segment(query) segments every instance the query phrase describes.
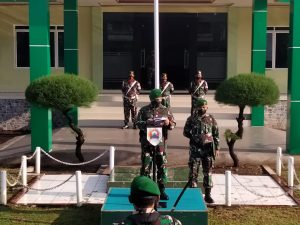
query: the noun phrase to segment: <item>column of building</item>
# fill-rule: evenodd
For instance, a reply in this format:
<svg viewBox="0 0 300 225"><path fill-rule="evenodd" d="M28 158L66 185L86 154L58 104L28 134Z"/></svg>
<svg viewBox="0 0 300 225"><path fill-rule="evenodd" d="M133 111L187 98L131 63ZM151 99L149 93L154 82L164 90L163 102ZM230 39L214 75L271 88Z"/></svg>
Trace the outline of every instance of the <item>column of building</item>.
<svg viewBox="0 0 300 225"><path fill-rule="evenodd" d="M289 54L289 59L288 82L288 105L287 138L287 149L290 154L300 154L300 94L300 90L299 86L300 82L300 68L299 64L300 58L300 0L290 0L290 31Z"/></svg>
<svg viewBox="0 0 300 225"><path fill-rule="evenodd" d="M78 75L78 5L77 0L70 0L64 2L64 65L65 73L76 75ZM78 124L78 109L73 107L72 114L75 124Z"/></svg>
<svg viewBox="0 0 300 225"><path fill-rule="evenodd" d="M29 27L30 61L30 82L40 77L49 75L51 71L50 70L50 62L49 19L49 4L48 0L29 0ZM51 109L31 106L31 120L30 124L31 128L31 147L33 152L37 146L42 148L46 151L52 150L52 116Z"/></svg>
<svg viewBox="0 0 300 225"><path fill-rule="evenodd" d="M267 16L267 0L253 0L252 28L252 46L251 67L251 71L260 75L265 75L266 55L266 38ZM251 126L264 126L264 106L258 106L256 107L252 107L251 120Z"/></svg>

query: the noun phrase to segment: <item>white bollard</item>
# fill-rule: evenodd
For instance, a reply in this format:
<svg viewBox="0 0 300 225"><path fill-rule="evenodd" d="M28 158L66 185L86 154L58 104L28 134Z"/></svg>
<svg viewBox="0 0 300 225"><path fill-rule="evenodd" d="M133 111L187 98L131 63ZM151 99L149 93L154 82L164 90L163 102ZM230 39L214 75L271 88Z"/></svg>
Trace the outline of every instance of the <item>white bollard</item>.
<svg viewBox="0 0 300 225"><path fill-rule="evenodd" d="M77 201L77 205L79 208L82 204L83 195L82 184L82 176L81 171L76 171L76 187Z"/></svg>
<svg viewBox="0 0 300 225"><path fill-rule="evenodd" d="M115 150L114 146L110 146L110 163L109 164L110 168L110 172L112 172L114 169L114 162L115 154Z"/></svg>
<svg viewBox="0 0 300 225"><path fill-rule="evenodd" d="M115 178L114 173L114 169L115 153L115 148L114 146L110 146L110 164L109 162L110 170L110 181L114 182L115 181L114 176Z"/></svg>
<svg viewBox="0 0 300 225"><path fill-rule="evenodd" d="M231 181L231 171L225 171L225 205L227 206L231 206L231 184L232 186Z"/></svg>
<svg viewBox="0 0 300 225"><path fill-rule="evenodd" d="M282 160L282 148L280 147L277 148L276 164L276 174L279 176L281 176L281 172Z"/></svg>
<svg viewBox="0 0 300 225"><path fill-rule="evenodd" d="M36 150L35 163L35 171L38 176L40 174L41 162L41 149L40 147L36 147L36 148L35 152Z"/></svg>
<svg viewBox="0 0 300 225"><path fill-rule="evenodd" d="M294 185L294 171L295 173L294 168L294 157L290 156L288 159L288 185L289 187L293 187Z"/></svg>
<svg viewBox="0 0 300 225"><path fill-rule="evenodd" d="M7 205L7 186L6 182L7 178L7 172L5 171L1 171L0 174L1 185L0 189L1 191L0 200L0 204L5 205Z"/></svg>
<svg viewBox="0 0 300 225"><path fill-rule="evenodd" d="M23 155L21 160L22 170L22 184L23 186L27 186L27 157Z"/></svg>

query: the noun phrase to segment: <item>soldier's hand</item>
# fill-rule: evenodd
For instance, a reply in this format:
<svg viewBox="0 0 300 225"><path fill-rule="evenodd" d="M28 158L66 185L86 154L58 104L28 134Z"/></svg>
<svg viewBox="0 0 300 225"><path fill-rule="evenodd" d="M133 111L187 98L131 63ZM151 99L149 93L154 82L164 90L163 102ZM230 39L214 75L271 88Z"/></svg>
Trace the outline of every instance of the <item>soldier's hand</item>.
<svg viewBox="0 0 300 225"><path fill-rule="evenodd" d="M163 123L163 125L168 126L170 123L169 119L167 118L166 118Z"/></svg>
<svg viewBox="0 0 300 225"><path fill-rule="evenodd" d="M219 155L219 149L216 149L216 157L220 156Z"/></svg>

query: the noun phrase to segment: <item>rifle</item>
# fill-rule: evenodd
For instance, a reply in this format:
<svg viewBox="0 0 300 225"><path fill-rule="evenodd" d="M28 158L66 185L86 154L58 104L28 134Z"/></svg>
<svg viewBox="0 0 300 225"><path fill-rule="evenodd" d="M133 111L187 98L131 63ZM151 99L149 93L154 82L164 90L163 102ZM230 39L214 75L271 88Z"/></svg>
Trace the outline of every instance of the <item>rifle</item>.
<svg viewBox="0 0 300 225"><path fill-rule="evenodd" d="M178 197L175 202L171 210L171 212L174 212L176 207L178 203L182 197L187 188L190 184L192 180L192 177L190 177L188 181Z"/></svg>

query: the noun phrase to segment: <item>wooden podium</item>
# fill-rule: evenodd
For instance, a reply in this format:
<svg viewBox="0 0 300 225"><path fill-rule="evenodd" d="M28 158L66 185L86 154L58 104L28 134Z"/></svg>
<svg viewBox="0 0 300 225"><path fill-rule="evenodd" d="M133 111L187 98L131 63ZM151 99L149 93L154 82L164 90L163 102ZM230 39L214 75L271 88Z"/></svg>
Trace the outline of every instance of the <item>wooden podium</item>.
<svg viewBox="0 0 300 225"><path fill-rule="evenodd" d="M166 192L169 196L169 200L165 201L168 207L164 208L158 208L158 211L162 214L167 214L172 216L180 220L183 225L208 225L208 211L203 199L201 190L198 188L187 188L181 199L178 204L174 212L170 211L183 188L166 188ZM101 225L111 225L115 222L123 221L127 216L131 214L133 210L133 205L128 201L128 197L130 193L130 188L110 188L105 202L101 210Z"/></svg>

